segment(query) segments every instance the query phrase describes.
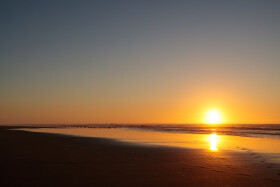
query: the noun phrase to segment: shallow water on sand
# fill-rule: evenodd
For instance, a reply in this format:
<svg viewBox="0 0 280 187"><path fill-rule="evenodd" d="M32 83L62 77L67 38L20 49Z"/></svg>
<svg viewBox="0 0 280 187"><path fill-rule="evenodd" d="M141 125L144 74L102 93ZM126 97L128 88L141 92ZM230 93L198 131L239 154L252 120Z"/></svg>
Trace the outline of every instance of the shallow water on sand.
<svg viewBox="0 0 280 187"><path fill-rule="evenodd" d="M151 131L143 129L127 128L30 128L20 129L21 130L36 132L52 133L59 134L76 136L87 137L95 137L108 138L115 139L120 141L129 142L150 146L155 145L171 146L187 148L198 149L202 149L215 152L230 150L233 151L240 151L247 152L253 156L258 159L263 159L265 154L265 159L271 162L275 162L280 163L280 140L278 139L265 138L247 137L236 136L226 135L220 135L213 129L210 134L191 134L181 133L167 132Z"/></svg>

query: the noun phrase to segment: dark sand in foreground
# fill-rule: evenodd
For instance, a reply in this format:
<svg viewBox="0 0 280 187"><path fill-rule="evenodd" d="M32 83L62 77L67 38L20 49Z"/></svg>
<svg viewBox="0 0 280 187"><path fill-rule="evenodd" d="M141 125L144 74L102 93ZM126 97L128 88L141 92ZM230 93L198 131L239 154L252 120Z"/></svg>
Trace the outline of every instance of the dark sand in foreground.
<svg viewBox="0 0 280 187"><path fill-rule="evenodd" d="M96 138L84 138L58 135L7 130L7 127L0 127L0 148L1 152L0 157L1 167L0 186L280 186L280 170L279 165L275 164L267 163L264 159L253 154L249 154L225 151L212 152L205 150L197 150L167 147L153 146L150 147L120 142L108 139Z"/></svg>

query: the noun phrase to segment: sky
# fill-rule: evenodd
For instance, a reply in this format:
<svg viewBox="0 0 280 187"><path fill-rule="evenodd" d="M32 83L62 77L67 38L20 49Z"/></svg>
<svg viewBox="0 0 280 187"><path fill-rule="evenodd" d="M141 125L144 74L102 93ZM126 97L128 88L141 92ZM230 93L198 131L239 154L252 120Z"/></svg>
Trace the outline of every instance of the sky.
<svg viewBox="0 0 280 187"><path fill-rule="evenodd" d="M126 0L104 0L100 1L78 0L17 0L2 0L0 4L0 54L0 124L51 124L96 123L201 123L206 112L211 109L219 110L225 123L280 123L280 1L264 0L234 0L230 1L216 0L211 1L201 0L188 1L178 0Z"/></svg>

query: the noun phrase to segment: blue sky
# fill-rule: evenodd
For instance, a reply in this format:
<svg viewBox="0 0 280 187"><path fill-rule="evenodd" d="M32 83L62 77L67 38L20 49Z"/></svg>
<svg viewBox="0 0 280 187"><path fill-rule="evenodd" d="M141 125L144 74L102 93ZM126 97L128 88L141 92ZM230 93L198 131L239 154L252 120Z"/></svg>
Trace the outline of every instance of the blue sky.
<svg viewBox="0 0 280 187"><path fill-rule="evenodd" d="M1 86L2 90L0 96L2 116L0 118L0 123L73 123L116 122L121 123L136 122L198 122L199 109L215 106L231 111L229 122L255 122L255 115L264 114L258 121L263 122L279 123L280 67L280 36L280 1L274 1L163 1L77 1L22 1L1 1L0 60ZM247 118L237 114L241 110Z"/></svg>

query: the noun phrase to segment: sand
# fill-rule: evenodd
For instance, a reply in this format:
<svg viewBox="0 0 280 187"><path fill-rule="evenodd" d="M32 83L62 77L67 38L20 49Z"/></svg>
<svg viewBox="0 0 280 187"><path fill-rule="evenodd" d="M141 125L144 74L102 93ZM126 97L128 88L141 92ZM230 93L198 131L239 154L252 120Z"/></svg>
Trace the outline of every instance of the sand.
<svg viewBox="0 0 280 187"><path fill-rule="evenodd" d="M212 152L207 150L189 149L159 146L146 146L130 143L125 143L110 139L98 138L86 138L49 134L6 130L12 127L0 127L0 148L1 152L0 156L1 166L0 186L280 186L280 168L278 164L268 163L263 159L256 157L256 155L237 152L225 151Z"/></svg>

